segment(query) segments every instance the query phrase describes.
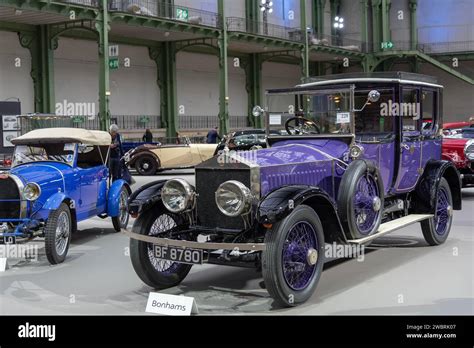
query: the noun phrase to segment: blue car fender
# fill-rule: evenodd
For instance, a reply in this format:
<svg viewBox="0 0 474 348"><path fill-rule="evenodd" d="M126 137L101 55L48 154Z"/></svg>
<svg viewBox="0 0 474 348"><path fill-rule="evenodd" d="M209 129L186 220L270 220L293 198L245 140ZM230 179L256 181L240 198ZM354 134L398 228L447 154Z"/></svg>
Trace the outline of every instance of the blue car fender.
<svg viewBox="0 0 474 348"><path fill-rule="evenodd" d="M111 217L115 217L119 215L119 199L120 193L123 187L125 187L130 195L131 190L128 184L124 180L120 179L115 181L114 181L110 188L109 187L107 202L107 215Z"/></svg>
<svg viewBox="0 0 474 348"><path fill-rule="evenodd" d="M62 192L57 192L48 198L42 208L44 210L54 210L58 209L62 202L66 200L70 200L69 196ZM71 203L74 205L73 201L71 199ZM70 207L73 208L75 207Z"/></svg>

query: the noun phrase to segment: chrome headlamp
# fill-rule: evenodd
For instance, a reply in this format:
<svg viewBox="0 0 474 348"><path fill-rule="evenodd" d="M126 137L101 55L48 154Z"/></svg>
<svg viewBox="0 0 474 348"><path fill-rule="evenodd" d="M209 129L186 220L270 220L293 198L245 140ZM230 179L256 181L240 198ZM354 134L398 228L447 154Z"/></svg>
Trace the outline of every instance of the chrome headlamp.
<svg viewBox="0 0 474 348"><path fill-rule="evenodd" d="M38 199L41 194L41 190L40 186L37 183L31 182L27 184L26 184L22 192L23 198L29 201L34 201Z"/></svg>
<svg viewBox="0 0 474 348"><path fill-rule="evenodd" d="M216 204L220 211L225 215L231 217L235 217L249 212L251 207L252 199L252 195L250 189L240 182L235 180L231 180L223 183L219 186L215 194L215 198Z"/></svg>
<svg viewBox="0 0 474 348"><path fill-rule="evenodd" d="M350 157L353 159L358 159L363 153L363 148L361 146L357 145L352 145L350 149Z"/></svg>
<svg viewBox="0 0 474 348"><path fill-rule="evenodd" d="M187 182L186 180L182 179L173 179L166 182L162 189L161 193L161 197L164 205L169 212L177 213L192 209L194 205L195 193L194 187Z"/></svg>
<svg viewBox="0 0 474 348"><path fill-rule="evenodd" d="M464 152L467 159L471 161L474 161L474 140L472 139L467 141L465 146L464 148Z"/></svg>

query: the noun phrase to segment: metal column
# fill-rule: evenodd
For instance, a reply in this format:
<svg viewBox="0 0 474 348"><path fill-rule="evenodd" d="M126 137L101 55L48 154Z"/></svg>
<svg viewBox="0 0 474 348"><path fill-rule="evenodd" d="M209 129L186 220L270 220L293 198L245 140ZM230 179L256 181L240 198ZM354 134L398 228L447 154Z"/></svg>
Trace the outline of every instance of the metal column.
<svg viewBox="0 0 474 348"><path fill-rule="evenodd" d="M107 0L101 0L101 6L96 24L96 28L99 34L99 115L100 129L106 131L107 131L110 125L109 96L110 96L109 77L109 23L109 19L107 5Z"/></svg>
<svg viewBox="0 0 474 348"><path fill-rule="evenodd" d="M226 20L225 14L224 1L222 0L218 0L218 12L221 19L222 27L219 36L219 83L220 81L219 90L219 133L223 135L228 133L230 127L229 122L229 118L228 105L229 101L228 84L228 59L227 50L228 44Z"/></svg>

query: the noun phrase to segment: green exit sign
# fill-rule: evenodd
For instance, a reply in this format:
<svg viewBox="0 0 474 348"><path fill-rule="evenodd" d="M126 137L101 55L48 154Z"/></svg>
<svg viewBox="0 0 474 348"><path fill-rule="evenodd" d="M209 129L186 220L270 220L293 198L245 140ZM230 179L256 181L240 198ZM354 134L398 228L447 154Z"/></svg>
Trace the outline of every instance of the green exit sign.
<svg viewBox="0 0 474 348"><path fill-rule="evenodd" d="M109 69L114 70L118 69L119 67L119 61L118 57L113 57L109 58Z"/></svg>
<svg viewBox="0 0 474 348"><path fill-rule="evenodd" d="M389 42L382 42L381 44L381 48L384 49L390 49L394 47L394 44L392 42L388 41Z"/></svg>
<svg viewBox="0 0 474 348"><path fill-rule="evenodd" d="M189 13L187 9L181 8L176 8L176 17L178 20L182 20L187 21L189 17Z"/></svg>

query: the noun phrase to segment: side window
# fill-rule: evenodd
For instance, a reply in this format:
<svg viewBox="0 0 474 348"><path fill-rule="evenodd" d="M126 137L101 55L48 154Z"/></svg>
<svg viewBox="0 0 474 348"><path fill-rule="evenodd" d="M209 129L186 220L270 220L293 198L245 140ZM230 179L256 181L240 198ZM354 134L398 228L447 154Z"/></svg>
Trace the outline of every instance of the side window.
<svg viewBox="0 0 474 348"><path fill-rule="evenodd" d="M385 139L389 139L394 133L393 126L395 118L391 113L392 103L394 99L394 89L378 89L381 95L378 102L374 103L369 102L361 112L355 112L355 127L357 140L362 141L375 141ZM361 109L367 101L367 96L369 89L355 92L355 109Z"/></svg>
<svg viewBox="0 0 474 348"><path fill-rule="evenodd" d="M433 130L433 126L437 123L435 91L423 89L421 99L422 123L422 132L429 132Z"/></svg>
<svg viewBox="0 0 474 348"><path fill-rule="evenodd" d="M399 115L402 120L402 132L420 132L420 120L421 112L419 98L419 88L402 88L402 100L399 106Z"/></svg>
<svg viewBox="0 0 474 348"><path fill-rule="evenodd" d="M103 164L100 154L100 150L98 146L91 146L80 144L78 148L77 166L84 169L100 166Z"/></svg>

